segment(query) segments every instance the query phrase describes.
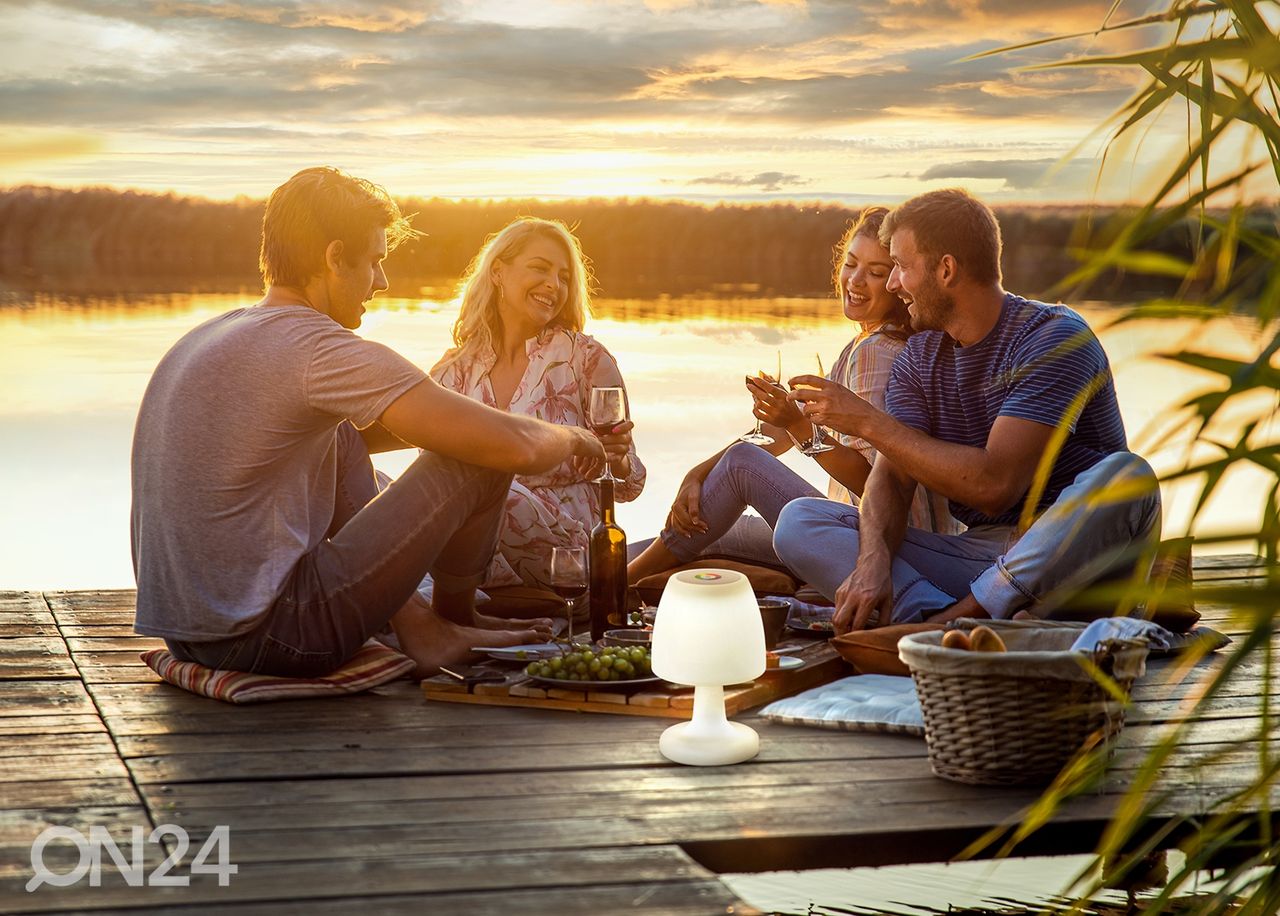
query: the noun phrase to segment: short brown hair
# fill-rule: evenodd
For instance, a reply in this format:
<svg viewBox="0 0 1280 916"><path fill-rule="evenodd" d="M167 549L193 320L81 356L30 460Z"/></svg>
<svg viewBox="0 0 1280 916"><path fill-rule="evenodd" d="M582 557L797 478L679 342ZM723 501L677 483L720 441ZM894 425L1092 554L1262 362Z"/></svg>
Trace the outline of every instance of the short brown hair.
<svg viewBox="0 0 1280 916"><path fill-rule="evenodd" d="M885 218L878 235L886 247L892 235L899 230L911 230L918 249L928 259L930 268L935 267L944 255L951 254L962 271L977 283L999 283L1001 279L1000 263L1002 242L999 225L994 214L989 207L962 189L945 189L925 193L910 199L891 211Z"/></svg>
<svg viewBox="0 0 1280 916"><path fill-rule="evenodd" d="M331 241L342 240L346 254L353 256L364 252L369 234L378 229L386 229L389 249L418 234L385 190L372 182L348 175L336 168L324 166L303 169L273 191L267 202L263 219L260 266L265 284L301 287L323 271L325 250Z"/></svg>

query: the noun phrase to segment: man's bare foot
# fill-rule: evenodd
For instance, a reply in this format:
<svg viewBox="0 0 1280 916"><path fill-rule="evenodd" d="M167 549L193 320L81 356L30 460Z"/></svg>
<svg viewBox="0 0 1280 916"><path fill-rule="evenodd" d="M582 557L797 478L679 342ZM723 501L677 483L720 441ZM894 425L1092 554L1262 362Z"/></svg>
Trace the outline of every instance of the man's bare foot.
<svg viewBox="0 0 1280 916"><path fill-rule="evenodd" d="M415 596L392 618L391 623L398 639L401 651L418 663L413 676L420 679L438 674L441 667L470 662L473 646L512 646L543 641L545 637L534 629L485 629L461 626L445 619Z"/></svg>

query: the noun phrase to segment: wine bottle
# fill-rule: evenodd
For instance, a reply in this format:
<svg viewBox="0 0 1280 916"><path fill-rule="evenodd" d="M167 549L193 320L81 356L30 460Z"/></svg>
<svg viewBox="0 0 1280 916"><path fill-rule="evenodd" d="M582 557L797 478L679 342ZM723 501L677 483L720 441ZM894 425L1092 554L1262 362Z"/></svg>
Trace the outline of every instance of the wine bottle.
<svg viewBox="0 0 1280 916"><path fill-rule="evenodd" d="M601 639L607 629L626 627L626 535L614 521L614 482L605 478L599 480L600 492L601 519L593 528L590 540L589 561L590 588L589 593L591 636L593 641Z"/></svg>

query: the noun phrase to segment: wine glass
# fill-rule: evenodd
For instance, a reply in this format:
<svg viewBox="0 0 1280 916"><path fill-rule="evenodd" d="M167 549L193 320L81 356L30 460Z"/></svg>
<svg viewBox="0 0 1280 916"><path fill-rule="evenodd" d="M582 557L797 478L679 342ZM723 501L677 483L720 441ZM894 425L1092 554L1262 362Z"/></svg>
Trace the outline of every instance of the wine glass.
<svg viewBox="0 0 1280 916"><path fill-rule="evenodd" d="M774 443L775 441L772 437L764 433L762 429L762 420L757 416L753 431L739 437L739 441L763 447ZM778 362L776 379L781 380L781 353L778 349ZM762 378L768 377L762 370L758 376Z"/></svg>
<svg viewBox="0 0 1280 916"><path fill-rule="evenodd" d="M572 646L573 640L573 623L578 604L587 592L587 561L585 549L581 547L553 547L551 556L550 577L553 591L565 600L568 606L568 625L566 633L566 641Z"/></svg>
<svg viewBox="0 0 1280 916"><path fill-rule="evenodd" d="M813 422L812 427L812 435L807 445L800 449L803 454L812 457L835 448L831 443L825 440L824 428ZM818 368L818 375L825 378L826 374L819 354L815 354ZM797 385L796 388L813 388L814 386Z"/></svg>
<svg viewBox="0 0 1280 916"><path fill-rule="evenodd" d="M624 389L620 387L593 387L590 394L589 411L589 423L592 430L599 437L606 435L618 424L627 419L626 403ZM610 462L606 458L604 472L598 480L619 480L612 473Z"/></svg>

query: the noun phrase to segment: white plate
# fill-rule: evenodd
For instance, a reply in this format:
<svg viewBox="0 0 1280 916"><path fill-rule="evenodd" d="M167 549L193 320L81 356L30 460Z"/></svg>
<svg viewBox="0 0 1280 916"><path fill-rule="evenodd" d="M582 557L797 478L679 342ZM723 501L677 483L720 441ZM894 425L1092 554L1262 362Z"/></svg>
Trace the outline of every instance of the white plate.
<svg viewBox="0 0 1280 916"><path fill-rule="evenodd" d="M766 672L778 670L788 670L802 667L805 663L803 659L789 656L779 656L778 661L778 665L774 668L767 668Z"/></svg>

